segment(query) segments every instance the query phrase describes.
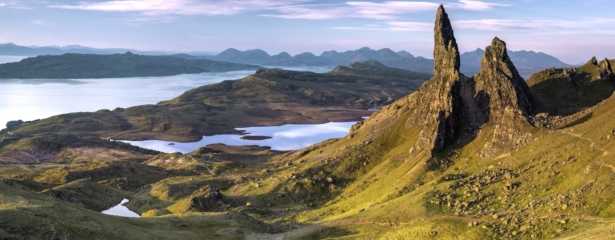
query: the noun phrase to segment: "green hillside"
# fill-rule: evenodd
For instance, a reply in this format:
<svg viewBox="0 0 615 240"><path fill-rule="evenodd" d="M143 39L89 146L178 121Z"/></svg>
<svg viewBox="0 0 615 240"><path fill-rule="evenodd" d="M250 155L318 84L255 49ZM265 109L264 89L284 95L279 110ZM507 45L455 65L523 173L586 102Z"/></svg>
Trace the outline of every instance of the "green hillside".
<svg viewBox="0 0 615 240"><path fill-rule="evenodd" d="M508 55L506 43L497 37L485 49L479 72L470 78L459 73L460 63L458 47L448 15L441 5L436 16L434 38L434 75L426 82L412 80L416 73L406 75L366 63L337 68L328 74L262 69L248 78L194 89L172 100L153 106L113 111L117 115L74 115L82 119L71 124L68 114L14 128L17 135L0 139L0 153L20 151L35 156L64 156L63 162L49 161L57 165L44 165L39 162L26 165L10 164L0 167L0 238L13 239L310 239L612 239L615 234L615 98L611 87L615 76L608 60L599 62L594 59L578 69L552 69L536 73L526 84ZM256 98L259 106L279 106L282 101L301 109L306 102L321 106L363 107L387 104L380 111L353 126L345 138L328 140L296 151L281 152L255 146L232 147L216 143L187 154L165 154L109 143L84 134L103 134L106 128L124 132L120 126L100 122L97 132L80 125L87 116L95 120L115 118L128 124L149 120L137 117L121 120L123 115L143 116L167 108L164 116L173 121L199 104L229 112L229 103L252 104ZM129 198L128 208L143 216L137 219L107 216L95 212L115 205L120 198ZM413 93L398 98L373 95L377 86L390 86L386 91L393 97L394 89L418 87ZM48 130L69 129L79 136L63 133L30 136L28 131L48 126L55 121ZM103 153L113 151L117 158ZM354 95L363 90L367 95Z"/></svg>

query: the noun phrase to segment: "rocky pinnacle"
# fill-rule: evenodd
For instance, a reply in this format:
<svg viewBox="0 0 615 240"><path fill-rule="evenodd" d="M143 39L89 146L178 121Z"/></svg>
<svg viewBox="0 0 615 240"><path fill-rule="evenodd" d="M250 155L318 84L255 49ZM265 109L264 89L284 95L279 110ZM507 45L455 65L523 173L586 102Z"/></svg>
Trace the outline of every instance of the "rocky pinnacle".
<svg viewBox="0 0 615 240"><path fill-rule="evenodd" d="M484 98L477 98L475 99L487 102L477 102L477 105L482 106L481 111L483 115L488 116L488 123L493 124L495 128L492 139L487 144L480 154L484 157L494 157L509 149L525 144L532 136L523 129L530 127L529 116L533 111L532 97L530 90L524 79L520 76L516 68L507 54L506 43L495 36L490 46L486 47L485 53L481 61L481 69L474 78L475 84L475 92L484 94Z"/></svg>
<svg viewBox="0 0 615 240"><path fill-rule="evenodd" d="M460 58L456 41L452 27L447 13L442 5L439 6L436 18L434 32L435 47L434 50L434 74L436 75L453 71L459 72L460 62Z"/></svg>
<svg viewBox="0 0 615 240"><path fill-rule="evenodd" d="M459 61L460 61L458 49L451 24L447 14L441 5L437 12L434 33L434 76L422 87L417 91L411 105L416 105L414 114L410 117L406 123L406 127L411 127L424 126L419 133L418 139L416 144L418 148L438 151L444 148L446 144L454 140L455 134L459 127L457 119L459 114L461 100L458 93L460 87L459 80L460 76L459 71Z"/></svg>

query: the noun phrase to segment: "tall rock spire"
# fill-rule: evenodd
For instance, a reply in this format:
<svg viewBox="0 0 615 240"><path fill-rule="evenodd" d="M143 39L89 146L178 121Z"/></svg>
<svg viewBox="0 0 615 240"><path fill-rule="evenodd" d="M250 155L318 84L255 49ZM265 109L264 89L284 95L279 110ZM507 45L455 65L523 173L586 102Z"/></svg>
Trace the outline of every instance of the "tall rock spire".
<svg viewBox="0 0 615 240"><path fill-rule="evenodd" d="M459 72L460 62L460 56L458 50L458 48L452 27L447 13L441 4L438 9L435 22L434 33L435 46L434 51L434 74L448 73L452 71Z"/></svg>
<svg viewBox="0 0 615 240"><path fill-rule="evenodd" d="M459 114L461 100L458 93L460 86L459 80L460 76L459 71L460 59L457 45L449 18L445 11L443 5L439 7L436 17L434 33L434 77L421 87L415 95L412 105L416 106L413 115L406 121L406 127L412 127L419 126L423 127L419 134L416 144L418 148L438 151L444 148L447 142L452 142L459 127L457 119Z"/></svg>

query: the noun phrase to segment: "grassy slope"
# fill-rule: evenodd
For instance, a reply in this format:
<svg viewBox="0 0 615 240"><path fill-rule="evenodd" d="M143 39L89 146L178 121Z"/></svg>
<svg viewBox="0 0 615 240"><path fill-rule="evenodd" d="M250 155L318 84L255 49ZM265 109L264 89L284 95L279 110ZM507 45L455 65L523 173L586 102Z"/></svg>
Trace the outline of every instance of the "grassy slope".
<svg viewBox="0 0 615 240"><path fill-rule="evenodd" d="M615 99L611 98L604 101L584 118L561 129L534 133L536 138L534 143L494 159L482 159L475 154L486 142L491 126L487 126L478 136L457 149L450 148L431 159L426 158L424 153L411 151L416 133L412 129L404 130L390 121L404 122L404 116L377 114L364 122L368 129L358 132L355 136L326 144L307 153L290 156L283 160L295 162L294 178L288 178L289 169L278 172L273 179L285 179L280 181L266 179L257 183L266 189L244 188L244 195L257 195L262 204L278 200L270 194L300 195L294 203L313 202L318 207L312 210L297 209L290 217L313 231L291 232L287 235L317 239L326 237L345 236L362 239L385 238L401 239L411 235L414 239L431 238L433 233L442 238L482 239L492 236L522 238L545 238L575 236L601 238L611 235L609 229L615 216L613 178L615 162L612 130L615 126L614 116ZM342 186L342 190L324 191L309 191L314 179L328 176L338 180L335 184L324 183L318 188L333 189L330 185ZM324 202L316 200L323 195L334 199ZM454 206L457 201L471 204L467 207ZM372 132L385 132L378 138L372 138ZM472 222L480 222L478 227L467 226Z"/></svg>

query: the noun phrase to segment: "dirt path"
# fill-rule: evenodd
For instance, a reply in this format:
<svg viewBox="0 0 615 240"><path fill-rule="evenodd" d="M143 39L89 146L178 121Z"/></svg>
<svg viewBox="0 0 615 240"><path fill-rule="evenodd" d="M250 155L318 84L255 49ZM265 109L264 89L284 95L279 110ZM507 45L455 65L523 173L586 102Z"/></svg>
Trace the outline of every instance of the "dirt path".
<svg viewBox="0 0 615 240"><path fill-rule="evenodd" d="M604 158L608 153L609 152L605 150L596 146L595 142L591 139L584 137L579 134L576 134L561 130L559 132L570 135L571 136L586 140L590 142L590 148L593 148L602 152L600 160L596 160L596 162L594 162L600 166L604 166L610 168L615 174L615 166L614 166L604 163Z"/></svg>
<svg viewBox="0 0 615 240"><path fill-rule="evenodd" d="M205 165L201 163L200 163L193 158L192 156L188 155L188 157L189 157L197 164L204 167L214 176L217 175L215 174Z"/></svg>

